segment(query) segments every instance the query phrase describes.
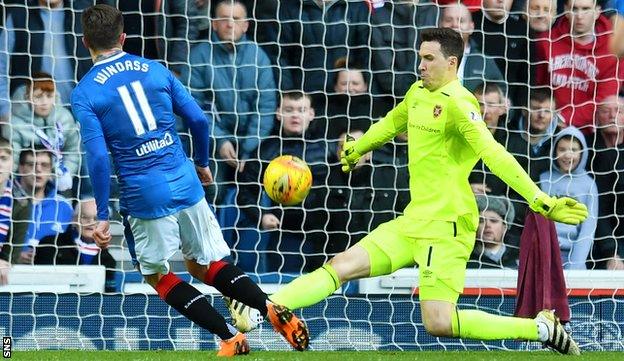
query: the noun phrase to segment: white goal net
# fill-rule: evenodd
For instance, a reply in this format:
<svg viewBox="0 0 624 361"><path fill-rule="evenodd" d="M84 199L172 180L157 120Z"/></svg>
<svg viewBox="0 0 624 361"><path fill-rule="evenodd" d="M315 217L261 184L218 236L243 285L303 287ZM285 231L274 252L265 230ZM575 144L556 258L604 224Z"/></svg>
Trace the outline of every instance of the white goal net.
<svg viewBox="0 0 624 361"><path fill-rule="evenodd" d="M569 196L588 205L590 216L581 226L555 226L567 287L571 331L584 350L624 351L624 303L624 182L624 62L609 53L607 43L612 30L613 2L586 0L468 0L460 2L449 0L262 0L218 1L204 0L6 0L0 3L0 129L0 182L6 183L0 202L0 335L14 337L16 349L203 349L217 347L214 337L169 308L143 280L132 264L119 207L117 179L113 175L110 208L113 219L113 245L102 252L85 236L95 220L93 197L79 131L69 103L71 91L93 64L82 43L81 12L97 2L115 6L123 12L126 32L125 52L161 60L183 83L214 122L211 129L213 185L205 190L232 251L231 260L254 278L269 293L358 242L380 224L400 215L410 200L408 170L408 134L401 134L369 155L352 174L343 174L338 156L347 133L357 138L401 101L419 75L418 50L422 31L433 27L452 27L461 33L465 51L458 65L459 81L478 98L484 120L496 140L510 151L544 192L558 196ZM347 350L534 349L541 345L518 342L477 342L434 338L424 332L418 300L418 269L413 267L386 277L347 283L327 300L300 312L311 328L313 350ZM460 307L482 309L496 314L513 315L527 203L479 161L469 178L481 215ZM312 189L303 203L289 207L272 202L263 189L263 169L278 155L295 155L308 163L313 175ZM287 349L266 324L249 334L253 349ZM193 154L192 136L180 118L177 131L189 156ZM209 296L220 311L227 312L215 290L196 281L192 283ZM172 270L191 282L179 252L171 260ZM13 166L3 165L5 153Z"/></svg>

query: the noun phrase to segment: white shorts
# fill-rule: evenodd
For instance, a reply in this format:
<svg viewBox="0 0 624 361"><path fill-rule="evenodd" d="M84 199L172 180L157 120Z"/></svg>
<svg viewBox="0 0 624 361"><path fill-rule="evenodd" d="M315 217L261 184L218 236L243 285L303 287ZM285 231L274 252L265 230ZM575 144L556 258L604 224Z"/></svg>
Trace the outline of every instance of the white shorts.
<svg viewBox="0 0 624 361"><path fill-rule="evenodd" d="M155 219L141 219L130 216L127 217L132 232L137 260L140 266L140 270L143 275L159 274L168 274L170 269L168 261L179 248L186 260L195 260L198 264L207 265L211 262L219 260L230 255L230 250L224 239L218 223L213 213L208 206L206 201L203 199L195 205L168 216Z"/></svg>

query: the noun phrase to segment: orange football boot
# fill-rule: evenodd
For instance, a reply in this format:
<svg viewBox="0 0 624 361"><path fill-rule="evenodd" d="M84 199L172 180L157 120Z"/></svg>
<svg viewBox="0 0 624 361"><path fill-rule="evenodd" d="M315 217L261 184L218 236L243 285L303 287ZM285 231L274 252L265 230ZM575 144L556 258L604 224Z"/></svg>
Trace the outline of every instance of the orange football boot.
<svg viewBox="0 0 624 361"><path fill-rule="evenodd" d="M309 344L309 333L307 327L304 322L295 316L289 309L283 306L270 303L267 305L268 313L268 318L276 332L280 333L290 344L294 348L299 351L303 351L307 349Z"/></svg>
<svg viewBox="0 0 624 361"><path fill-rule="evenodd" d="M222 340L220 343L220 349L216 356L225 357L230 357L240 355L247 355L250 351L250 347L244 334L239 332L232 338L228 340Z"/></svg>

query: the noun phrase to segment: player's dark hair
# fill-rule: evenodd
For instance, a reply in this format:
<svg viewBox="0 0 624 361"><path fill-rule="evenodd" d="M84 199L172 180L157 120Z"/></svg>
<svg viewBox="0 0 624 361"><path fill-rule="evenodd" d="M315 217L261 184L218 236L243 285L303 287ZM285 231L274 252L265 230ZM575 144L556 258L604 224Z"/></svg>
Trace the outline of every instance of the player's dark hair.
<svg viewBox="0 0 624 361"><path fill-rule="evenodd" d="M453 56L458 59L457 63L459 67L464 51L464 45L463 40L459 32L450 28L428 28L421 31L421 42L438 42L441 47L441 51L446 58Z"/></svg>
<svg viewBox="0 0 624 361"><path fill-rule="evenodd" d="M301 91L293 90L288 90L290 91L285 91L280 93L280 106L285 98L296 101L301 99L303 98L307 98L310 102L311 107L313 103L312 97L311 97L307 94Z"/></svg>
<svg viewBox="0 0 624 361"><path fill-rule="evenodd" d="M50 158L51 162L53 160L53 156L51 151L43 146L44 145L36 145L33 147L24 148L20 153L19 156L19 165L24 165L27 157L31 156L36 158L36 154L43 153L47 154Z"/></svg>
<svg viewBox="0 0 624 361"><path fill-rule="evenodd" d="M103 4L97 4L86 9L83 13L81 19L85 40L89 47L94 50L105 50L113 48L118 45L119 37L123 31L124 25L122 13L116 8Z"/></svg>
<svg viewBox="0 0 624 361"><path fill-rule="evenodd" d="M552 99L552 92L550 88L551 87L538 87L534 88L530 88L530 95L529 97L530 101L535 101L541 103L547 101L551 101Z"/></svg>

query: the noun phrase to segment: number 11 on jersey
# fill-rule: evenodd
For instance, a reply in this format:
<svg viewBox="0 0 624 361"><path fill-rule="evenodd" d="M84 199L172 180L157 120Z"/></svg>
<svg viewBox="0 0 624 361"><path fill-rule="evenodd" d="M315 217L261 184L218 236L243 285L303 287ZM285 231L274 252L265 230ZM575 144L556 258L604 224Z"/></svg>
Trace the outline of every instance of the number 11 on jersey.
<svg viewBox="0 0 624 361"><path fill-rule="evenodd" d="M139 136L145 133L145 129L142 121L132 99L132 96L127 86L124 85L117 88L118 93L119 93L126 111L133 125L136 135ZM133 81L130 85L141 110L142 115L146 122L148 127L148 132L157 129L156 121L149 104L142 85L140 81Z"/></svg>

